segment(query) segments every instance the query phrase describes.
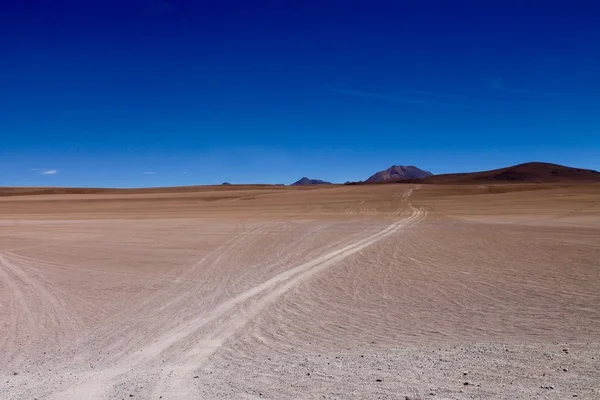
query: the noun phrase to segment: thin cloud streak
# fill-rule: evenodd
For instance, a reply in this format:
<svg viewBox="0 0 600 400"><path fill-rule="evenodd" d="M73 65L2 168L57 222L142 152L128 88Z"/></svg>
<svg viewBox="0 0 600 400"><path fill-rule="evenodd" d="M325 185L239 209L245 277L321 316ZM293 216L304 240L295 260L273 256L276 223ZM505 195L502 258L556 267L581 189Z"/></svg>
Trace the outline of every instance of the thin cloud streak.
<svg viewBox="0 0 600 400"><path fill-rule="evenodd" d="M509 88L504 85L504 81L500 78L497 78L490 81L490 87L495 90L504 92L513 93L533 94L534 93L530 90L524 89L519 89Z"/></svg>
<svg viewBox="0 0 600 400"><path fill-rule="evenodd" d="M432 92L416 90L404 89L406 90L401 90L399 91L400 93L417 95L420 96L424 96L440 98L459 99L463 98L463 96L447 94L436 93Z"/></svg>
<svg viewBox="0 0 600 400"><path fill-rule="evenodd" d="M46 170L41 173L41 175L54 175L58 174L59 171L55 169L51 170Z"/></svg>
<svg viewBox="0 0 600 400"><path fill-rule="evenodd" d="M441 102L430 98L426 99L415 97L409 97L379 92L358 90L334 88L328 88L329 91L342 94L360 97L371 98L375 98L415 105L430 106L445 106L465 108L473 108L473 105L464 104L453 102ZM422 91L412 90L404 90L400 93L408 93L423 97L423 96L443 98L457 98L459 96L445 95Z"/></svg>
<svg viewBox="0 0 600 400"><path fill-rule="evenodd" d="M334 88L329 88L329 91L342 94L360 97L373 98L383 99L388 100L406 103L416 105L426 105L429 103L428 101L390 94L375 92L371 92L359 90L342 89Z"/></svg>

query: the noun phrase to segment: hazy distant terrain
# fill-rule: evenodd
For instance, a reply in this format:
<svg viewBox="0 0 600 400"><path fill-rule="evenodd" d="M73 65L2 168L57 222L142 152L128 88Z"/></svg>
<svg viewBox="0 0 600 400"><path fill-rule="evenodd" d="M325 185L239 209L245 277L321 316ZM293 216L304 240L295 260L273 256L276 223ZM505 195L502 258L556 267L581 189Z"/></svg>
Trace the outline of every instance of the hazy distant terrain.
<svg viewBox="0 0 600 400"><path fill-rule="evenodd" d="M535 162L529 162L508 167L485 171L441 174L434 175L426 171L419 173L408 173L403 169L399 170L395 167L377 173L364 182L345 182L350 185L376 183L402 183L425 184L494 184L517 183L523 184L540 183L562 183L566 184L585 183L600 183L600 172L593 170L577 168L549 163Z"/></svg>
<svg viewBox="0 0 600 400"><path fill-rule="evenodd" d="M598 398L600 294L600 186L592 184L405 185L279 187L275 186L226 186L125 191L22 192L0 198L0 347L1 399L11 399L214 398L414 398L435 396L443 399Z"/></svg>
<svg viewBox="0 0 600 400"><path fill-rule="evenodd" d="M316 185L331 184L331 182L327 182L322 180L316 179L310 179L306 177L304 177L299 180L291 184L293 186L312 185Z"/></svg>

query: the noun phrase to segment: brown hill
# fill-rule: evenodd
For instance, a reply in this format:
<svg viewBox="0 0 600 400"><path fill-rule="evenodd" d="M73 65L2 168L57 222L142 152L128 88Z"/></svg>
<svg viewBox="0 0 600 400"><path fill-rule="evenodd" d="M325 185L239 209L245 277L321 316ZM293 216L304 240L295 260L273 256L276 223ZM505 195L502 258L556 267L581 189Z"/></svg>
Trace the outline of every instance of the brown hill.
<svg viewBox="0 0 600 400"><path fill-rule="evenodd" d="M554 164L538 162L531 162L504 168L480 172L464 173L457 173L436 175L422 179L414 180L422 183L443 184L468 184L491 183L555 183L562 182L566 183L587 182L600 182L600 172L593 170L575 168Z"/></svg>
<svg viewBox="0 0 600 400"><path fill-rule="evenodd" d="M317 179L310 179L306 177L304 177L299 180L291 184L291 186L295 186L316 185L330 185L333 183Z"/></svg>
<svg viewBox="0 0 600 400"><path fill-rule="evenodd" d="M366 182L371 183L375 183L389 181L394 181L406 179L414 179L425 178L433 175L431 172L422 170L414 166L392 165L391 167L385 170L380 171L368 178Z"/></svg>

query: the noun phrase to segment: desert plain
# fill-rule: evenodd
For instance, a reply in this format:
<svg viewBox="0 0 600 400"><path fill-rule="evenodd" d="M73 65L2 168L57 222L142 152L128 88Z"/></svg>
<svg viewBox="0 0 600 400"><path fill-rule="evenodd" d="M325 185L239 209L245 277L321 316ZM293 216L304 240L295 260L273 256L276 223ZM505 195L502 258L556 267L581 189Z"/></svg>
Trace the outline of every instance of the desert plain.
<svg viewBox="0 0 600 400"><path fill-rule="evenodd" d="M379 185L287 187L279 186L226 186L136 190L0 189L0 399L568 399L600 399L600 184L535 184L451 185L384 184Z"/></svg>

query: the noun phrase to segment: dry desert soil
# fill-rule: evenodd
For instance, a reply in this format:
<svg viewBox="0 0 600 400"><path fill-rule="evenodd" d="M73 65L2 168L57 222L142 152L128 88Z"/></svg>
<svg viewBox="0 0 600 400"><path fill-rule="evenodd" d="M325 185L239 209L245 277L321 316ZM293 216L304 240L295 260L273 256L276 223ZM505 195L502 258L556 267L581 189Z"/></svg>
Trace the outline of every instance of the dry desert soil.
<svg viewBox="0 0 600 400"><path fill-rule="evenodd" d="M0 189L0 400L45 399L600 399L600 184L429 185L391 184L387 185L297 187L257 186L204 187L127 191L28 189Z"/></svg>

